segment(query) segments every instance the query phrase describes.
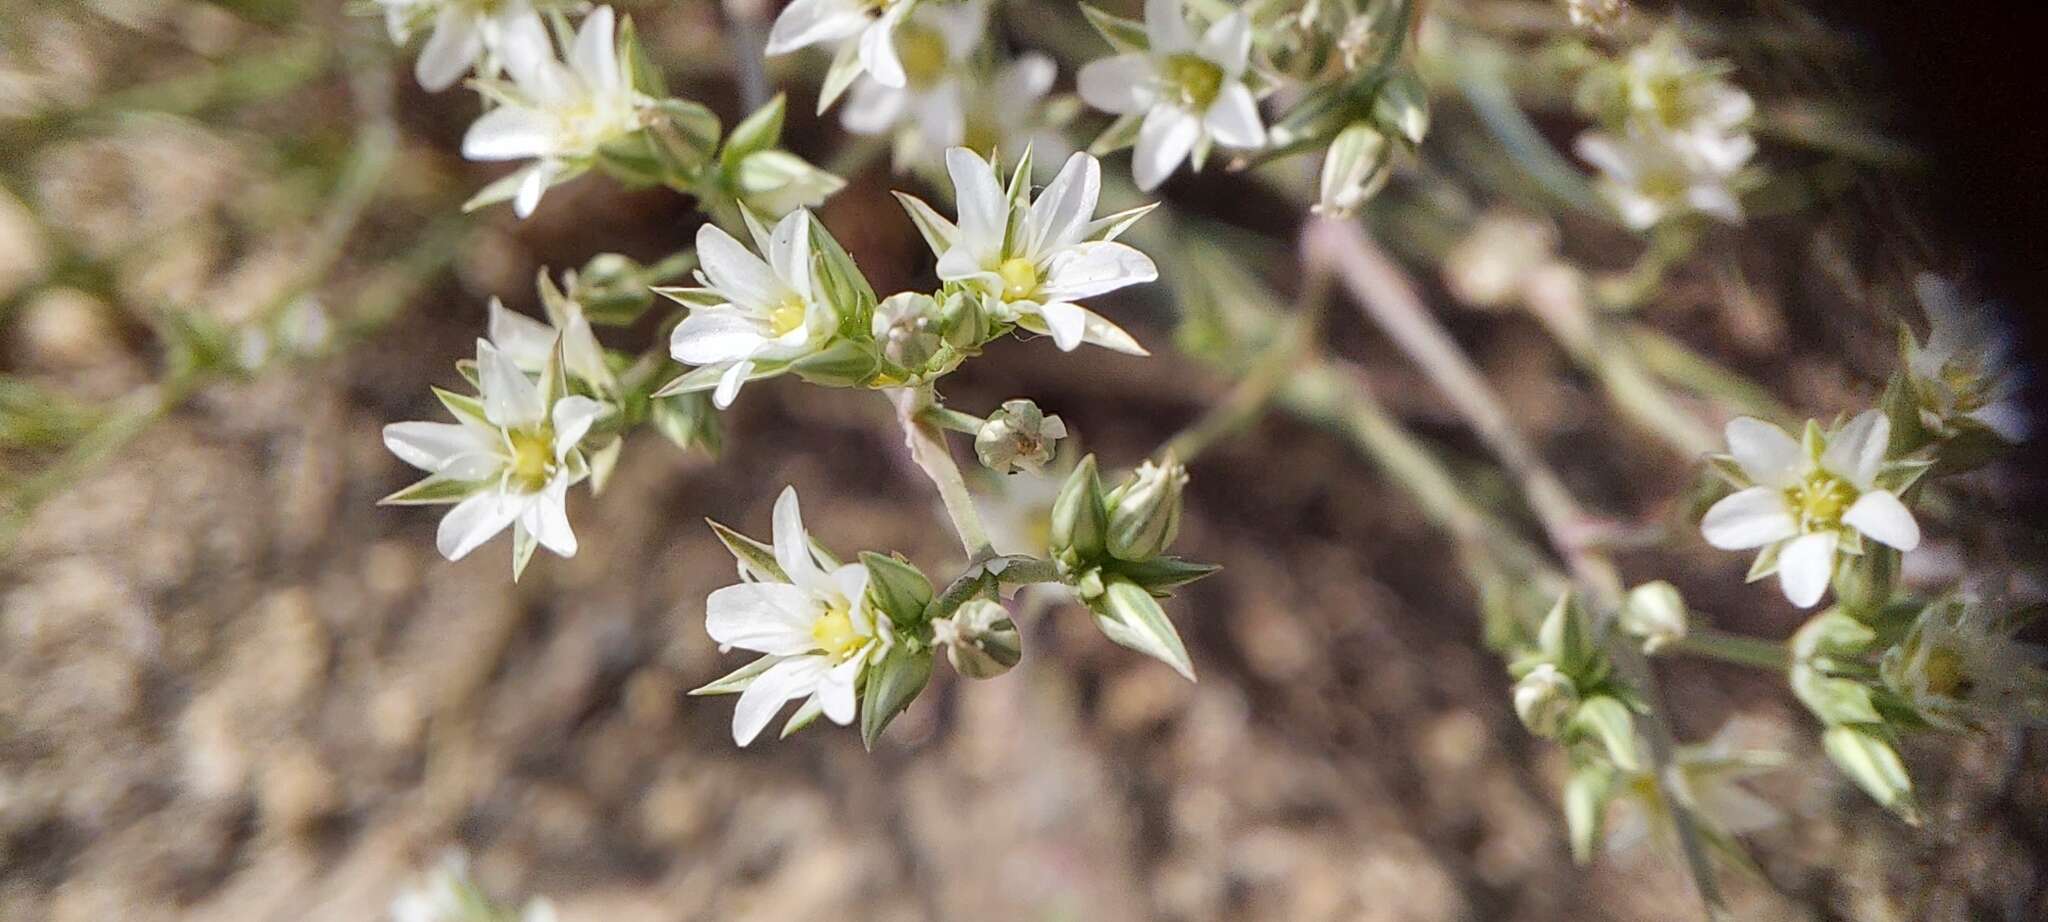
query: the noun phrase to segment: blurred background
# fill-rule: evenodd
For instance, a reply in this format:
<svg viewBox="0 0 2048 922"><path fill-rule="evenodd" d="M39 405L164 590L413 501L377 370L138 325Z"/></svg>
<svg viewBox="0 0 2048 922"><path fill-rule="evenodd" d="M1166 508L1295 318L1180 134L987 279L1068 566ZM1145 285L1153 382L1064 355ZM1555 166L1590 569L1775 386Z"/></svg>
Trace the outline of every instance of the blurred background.
<svg viewBox="0 0 2048 922"><path fill-rule="evenodd" d="M1680 866L1648 848L1575 867L1557 802L1563 755L1521 729L1452 545L1342 432L1276 408L1194 462L1182 550L1226 567L1172 606L1201 682L1105 641L1081 610L1048 597L1029 606L1023 663L1002 678L969 684L946 672L870 753L853 733L824 727L742 751L729 740L730 701L681 695L735 666L702 633L702 598L734 573L705 517L763 537L779 485L797 485L811 530L837 549L889 548L942 573L960 553L882 400L785 381L754 385L729 413L717 457L634 438L605 496L571 501L582 552L507 582L501 544L452 565L434 552L434 514L374 504L412 478L377 435L384 423L435 415L428 385L454 386L493 295L534 315L533 274L614 250L650 262L687 245L702 219L685 198L590 178L554 190L532 219L458 205L502 169L463 162L456 149L475 99L420 91L376 18L332 3L0 0L0 779L0 920L374 920L453 847L500 901L547 895L565 920L1667 919L1689 917L1696 900ZM2032 319L2038 299L2017 234L2043 184L1961 130L1967 58L1999 50L1996 20L1980 50L1864 13L1759 3L1700 10L1750 91L1840 118L1871 145L1766 147L1799 203L1708 240L1635 319L1754 380L1803 416L1869 404L1882 386L1914 272L1969 276ZM1747 838L1764 875L1730 881L1739 919L2036 919L2048 917L2048 742L2018 729L1906 747L1928 820L1912 829L1861 797L1818 754L1809 717L1778 677L1699 661L1658 662L1681 739L1729 732L1793 758L1754 788L1787 816ZM1631 580L1669 578L1722 627L1777 640L1803 620L1776 592L1741 584L1747 560L1708 549L1682 521L1699 466L1619 419L1537 316L1461 304L1443 242L1399 222L1425 180L1405 175L1371 221L1576 492L1612 519L1674 536L1618 556ZM1156 285L1101 305L1156 352L1150 359L1004 343L949 380L949 401L980 410L1028 394L1107 460L1134 465L1231 389L1231 359L1190 347L1182 286ZM1243 257L1244 270L1290 293L1300 209L1263 185L1214 169L1165 186L1181 232ZM820 212L881 290L927 281L931 258L887 190L928 188L870 160ZM709 2L626 3L673 82L732 122L742 114L727 12ZM1454 470L1485 455L1434 390L1337 297L1327 338ZM1934 541L1917 564L1935 576L1969 550L2037 562L2040 458L2019 458L1972 488L1993 525ZM794 61L769 70L793 95L786 146L823 165L846 146L835 119L815 117ZM996 520L1028 543L1052 486L981 483ZM1629 267L1618 232L1560 217L1566 248L1590 266ZM1452 97L1424 149L1452 154L1472 113ZM1563 18L1549 3L1465 3L1474 16ZM1986 135L2039 138L2023 94ZM636 349L656 333L648 324L605 337ZM1469 185L1475 211L1513 203ZM1506 494L1475 473L1482 502Z"/></svg>

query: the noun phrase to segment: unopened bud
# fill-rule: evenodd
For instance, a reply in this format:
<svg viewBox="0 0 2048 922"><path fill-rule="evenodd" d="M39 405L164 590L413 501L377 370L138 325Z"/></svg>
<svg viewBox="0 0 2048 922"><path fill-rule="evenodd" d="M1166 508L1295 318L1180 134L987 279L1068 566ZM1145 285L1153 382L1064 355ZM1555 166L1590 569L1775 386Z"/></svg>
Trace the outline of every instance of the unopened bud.
<svg viewBox="0 0 2048 922"><path fill-rule="evenodd" d="M1687 608L1678 590L1668 582L1657 581L1637 586L1628 593L1621 614L1621 624L1624 630L1643 639L1643 652L1653 653L1685 637L1687 630Z"/></svg>
<svg viewBox="0 0 2048 922"><path fill-rule="evenodd" d="M942 344L938 331L940 324L938 303L928 295L906 291L889 297L876 306L870 330L888 361L914 372L922 368Z"/></svg>
<svg viewBox="0 0 2048 922"><path fill-rule="evenodd" d="M1015 399L1006 402L980 427L975 440L976 455L984 465L1000 473L1013 473L1020 469L1036 473L1054 457L1058 440L1066 436L1066 429L1059 416L1046 416L1031 400Z"/></svg>
<svg viewBox="0 0 2048 922"><path fill-rule="evenodd" d="M1109 497L1107 548L1113 557L1130 561L1148 560L1164 552L1176 538L1180 523L1183 490L1189 478L1185 468L1169 453L1158 463L1147 461Z"/></svg>
<svg viewBox="0 0 2048 922"><path fill-rule="evenodd" d="M568 295L583 308L586 317L594 323L614 325L627 325L637 319L652 302L653 294L646 281L643 267L631 258L615 253L602 253L592 258L574 277Z"/></svg>
<svg viewBox="0 0 2048 922"><path fill-rule="evenodd" d="M1531 733L1543 738L1554 738L1562 731L1579 703L1577 688L1571 680L1548 662L1536 666L1516 684L1513 690L1513 703L1518 716Z"/></svg>
<svg viewBox="0 0 2048 922"><path fill-rule="evenodd" d="M1007 609L999 603L985 599L976 599L963 604L951 618L933 621L934 639L945 648L948 660L957 672L971 678L984 679L999 676L1015 665L1021 658L1021 636Z"/></svg>
<svg viewBox="0 0 2048 922"><path fill-rule="evenodd" d="M972 348L980 345L989 337L991 325L981 298L962 291L949 296L940 309L942 330L945 341L958 348Z"/></svg>
<svg viewBox="0 0 2048 922"><path fill-rule="evenodd" d="M1413 144L1419 144L1426 134L1430 119L1429 107L1426 90L1413 72L1403 72L1390 78L1381 85L1375 97L1373 110L1375 118L1382 126Z"/></svg>
<svg viewBox="0 0 2048 922"><path fill-rule="evenodd" d="M1321 174L1319 198L1312 211L1328 217L1344 217L1354 213L1384 185L1389 174L1390 154L1386 137L1368 121L1358 121L1341 131L1328 149Z"/></svg>
<svg viewBox="0 0 2048 922"><path fill-rule="evenodd" d="M795 155L779 149L766 149L749 154L738 165L734 179L740 199L755 210L774 217L779 217L800 208L817 206L845 185L844 180L815 166Z"/></svg>
<svg viewBox="0 0 2048 922"><path fill-rule="evenodd" d="M1105 549L1107 517L1095 458L1091 455L1082 459L1063 485L1053 504L1049 533L1049 547L1054 557L1066 570L1070 581L1099 560Z"/></svg>

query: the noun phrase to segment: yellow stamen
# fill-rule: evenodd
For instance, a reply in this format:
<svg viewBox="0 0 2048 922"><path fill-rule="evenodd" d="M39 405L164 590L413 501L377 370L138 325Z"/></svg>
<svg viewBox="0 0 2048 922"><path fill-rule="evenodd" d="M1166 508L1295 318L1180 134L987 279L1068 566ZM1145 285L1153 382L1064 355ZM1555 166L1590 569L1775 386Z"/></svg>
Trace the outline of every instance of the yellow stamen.
<svg viewBox="0 0 2048 922"><path fill-rule="evenodd" d="M507 438L511 452L509 481L528 493L542 489L550 478L555 462L553 451L553 435L551 427L545 426L535 428L508 431Z"/></svg>
<svg viewBox="0 0 2048 922"><path fill-rule="evenodd" d="M842 661L850 657L865 644L866 639L855 630L849 606L843 603L832 604L814 621L811 632L814 643L826 656L836 661Z"/></svg>
<svg viewBox="0 0 2048 922"><path fill-rule="evenodd" d="M1162 75L1170 90L1178 95L1179 101L1188 107L1197 111L1206 110L1220 93L1224 76L1222 68L1200 56L1189 52L1170 55L1165 62Z"/></svg>
<svg viewBox="0 0 2048 922"><path fill-rule="evenodd" d="M949 61L948 49L943 36L936 30L914 23L905 23L897 28L896 37L898 55L909 85L918 88L929 87L945 75Z"/></svg>
<svg viewBox="0 0 2048 922"><path fill-rule="evenodd" d="M770 312L768 318L772 336L779 337L804 325L807 313L805 304L798 296L791 295L779 303Z"/></svg>
<svg viewBox="0 0 2048 922"><path fill-rule="evenodd" d="M1020 257L1006 260L999 265L996 271L1004 284L1003 295L1006 300L1017 300L1029 298L1037 292L1040 282L1037 266L1031 261Z"/></svg>
<svg viewBox="0 0 2048 922"><path fill-rule="evenodd" d="M1802 531L1815 531L1839 525L1842 516L1858 497L1858 491L1851 485L1824 472L1816 472L1786 491L1788 502L1796 509L1801 521Z"/></svg>

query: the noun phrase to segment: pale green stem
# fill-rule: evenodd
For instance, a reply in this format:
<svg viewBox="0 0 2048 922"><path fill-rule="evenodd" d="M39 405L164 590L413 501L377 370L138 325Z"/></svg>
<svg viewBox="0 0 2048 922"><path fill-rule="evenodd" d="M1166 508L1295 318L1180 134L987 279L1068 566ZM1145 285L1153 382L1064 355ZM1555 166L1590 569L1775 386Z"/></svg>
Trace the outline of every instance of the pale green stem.
<svg viewBox="0 0 2048 922"><path fill-rule="evenodd" d="M926 409L933 406L933 396L929 385L910 388L899 388L886 391L895 407L913 460L933 482L971 564L977 564L996 556L983 526L965 481L944 440L943 433L923 416Z"/></svg>
<svg viewBox="0 0 2048 922"><path fill-rule="evenodd" d="M1283 386L1297 374L1304 357L1315 343L1322 306L1327 300L1329 274L1316 271L1305 281L1296 312L1278 336L1260 353L1222 401L1210 407L1200 418L1170 438L1153 456L1162 457L1169 453L1189 463L1221 439L1233 434L1255 421Z"/></svg>
<svg viewBox="0 0 2048 922"><path fill-rule="evenodd" d="M1791 666L1791 653L1785 644L1706 628L1690 628L1685 636L1671 642L1664 650L1777 672L1782 672Z"/></svg>

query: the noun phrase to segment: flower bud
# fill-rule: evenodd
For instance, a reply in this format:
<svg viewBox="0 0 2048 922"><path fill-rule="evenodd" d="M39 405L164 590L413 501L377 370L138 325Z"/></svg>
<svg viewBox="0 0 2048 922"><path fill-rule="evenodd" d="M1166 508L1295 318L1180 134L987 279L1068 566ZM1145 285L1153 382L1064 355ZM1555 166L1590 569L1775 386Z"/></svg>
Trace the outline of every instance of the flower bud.
<svg viewBox="0 0 2048 922"><path fill-rule="evenodd" d="M914 372L922 368L942 345L938 330L941 322L937 302L928 295L905 291L889 297L876 306L871 325L871 331L885 358L897 365Z"/></svg>
<svg viewBox="0 0 2048 922"><path fill-rule="evenodd" d="M1576 687L1571 680L1549 663L1540 663L1516 684L1513 690L1513 703L1518 716L1531 733L1544 738L1553 738L1561 732L1578 705L1579 700Z"/></svg>
<svg viewBox="0 0 2048 922"><path fill-rule="evenodd" d="M1621 625L1628 633L1643 638L1643 652L1653 654L1662 648L1685 637L1687 630L1687 608L1678 590L1668 582L1658 581L1637 586L1628 592L1621 614Z"/></svg>
<svg viewBox="0 0 2048 922"><path fill-rule="evenodd" d="M1114 558L1131 561L1148 560L1164 552L1177 536L1180 522L1183 490L1189 478L1185 469L1170 452L1158 463L1147 461L1108 498L1107 549Z"/></svg>
<svg viewBox="0 0 2048 922"><path fill-rule="evenodd" d="M844 180L815 166L795 155L779 149L767 149L748 154L738 165L733 178L740 199L752 209L778 218L799 208L817 206L845 185Z"/></svg>
<svg viewBox="0 0 2048 922"><path fill-rule="evenodd" d="M1384 185L1389 175L1390 153L1386 137L1368 121L1358 121L1341 131L1328 149L1321 174L1319 198L1312 211L1330 217L1343 217L1354 213Z"/></svg>
<svg viewBox="0 0 2048 922"><path fill-rule="evenodd" d="M652 302L653 294L646 281L643 267L631 258L615 253L601 253L591 259L571 281L569 297L582 306L586 317L594 323L618 326L632 324Z"/></svg>
<svg viewBox="0 0 2048 922"><path fill-rule="evenodd" d="M1399 135L1411 144L1419 144L1426 134L1430 118L1427 94L1418 77L1413 72L1402 72L1388 79L1379 89L1375 97L1373 110L1375 119L1389 131Z"/></svg>
<svg viewBox="0 0 2048 922"><path fill-rule="evenodd" d="M1066 436L1066 429L1059 416L1047 416L1029 399L1014 399L1005 402L978 430L975 441L976 455L984 465L1000 473L1014 473L1020 469L1036 473L1054 457L1057 441Z"/></svg>
<svg viewBox="0 0 2048 922"><path fill-rule="evenodd" d="M933 621L934 641L945 647L948 660L957 672L970 678L985 679L1002 675L1021 659L1021 637L1007 610L999 603L985 599L975 599L963 604L951 618Z"/></svg>
<svg viewBox="0 0 2048 922"><path fill-rule="evenodd" d="M957 292L947 298L941 307L941 327L945 341L958 348L972 348L980 345L989 338L991 326L981 298L973 296L965 292Z"/></svg>

